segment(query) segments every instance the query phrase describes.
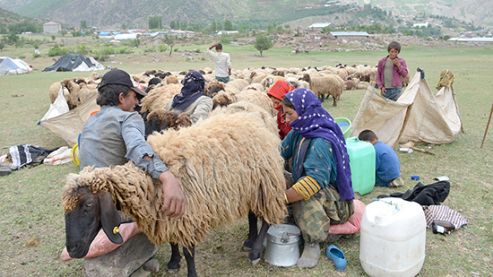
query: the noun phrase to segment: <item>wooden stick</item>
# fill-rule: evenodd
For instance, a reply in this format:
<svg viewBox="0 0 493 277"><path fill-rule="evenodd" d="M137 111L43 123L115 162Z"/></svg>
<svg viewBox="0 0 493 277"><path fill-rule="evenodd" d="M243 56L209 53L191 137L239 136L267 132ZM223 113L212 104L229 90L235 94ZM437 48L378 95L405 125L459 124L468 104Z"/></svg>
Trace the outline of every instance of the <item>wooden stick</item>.
<svg viewBox="0 0 493 277"><path fill-rule="evenodd" d="M416 147L412 146L414 147L409 147L412 149L419 152L425 153L430 155L434 155L436 154L426 149L424 149Z"/></svg>
<svg viewBox="0 0 493 277"><path fill-rule="evenodd" d="M484 134L480 148L484 148L483 147L486 137L489 127L493 112L493 104L492 104L490 112L489 117L485 130Z"/></svg>

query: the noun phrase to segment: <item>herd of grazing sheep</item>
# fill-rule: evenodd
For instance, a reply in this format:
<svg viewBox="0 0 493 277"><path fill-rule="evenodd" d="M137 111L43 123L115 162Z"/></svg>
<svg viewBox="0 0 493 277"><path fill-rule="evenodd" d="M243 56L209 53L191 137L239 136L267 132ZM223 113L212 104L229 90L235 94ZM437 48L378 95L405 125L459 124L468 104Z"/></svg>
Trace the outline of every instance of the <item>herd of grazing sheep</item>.
<svg viewBox="0 0 493 277"><path fill-rule="evenodd" d="M375 83L376 68L364 65L345 66L339 65L335 67L329 66L301 68L281 68L265 67L252 69L232 70L232 80L226 84L215 81L212 70L208 68L200 69L206 80L206 94L212 97L217 96L214 100L214 106L224 106L233 102L243 100L238 98L264 98L255 100L257 105L267 101L262 105L269 106L270 103L264 94L272 84L281 79L285 80L295 87L309 88L323 101L331 96L335 107L344 90L364 89ZM180 92L181 86L180 82L183 78L186 72L167 72L159 70L151 70L131 76L138 85L147 91L148 95L142 101L142 112L150 112L160 109ZM49 88L49 97L53 104L61 89L70 109L75 108L97 93L97 85L100 80L100 75L94 74L90 77L67 79L53 83Z"/></svg>

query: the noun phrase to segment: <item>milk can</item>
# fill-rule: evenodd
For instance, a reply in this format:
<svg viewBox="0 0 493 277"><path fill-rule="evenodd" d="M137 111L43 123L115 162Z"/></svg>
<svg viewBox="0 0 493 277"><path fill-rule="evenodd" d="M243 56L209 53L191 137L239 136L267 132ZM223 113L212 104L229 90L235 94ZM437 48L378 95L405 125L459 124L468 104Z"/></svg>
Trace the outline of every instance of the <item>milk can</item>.
<svg viewBox="0 0 493 277"><path fill-rule="evenodd" d="M276 225L271 225L267 233L267 242L265 254L265 261L272 265L283 267L289 267L295 265L300 255L299 249L300 235L301 233L299 228L295 225L281 224L274 224Z"/></svg>

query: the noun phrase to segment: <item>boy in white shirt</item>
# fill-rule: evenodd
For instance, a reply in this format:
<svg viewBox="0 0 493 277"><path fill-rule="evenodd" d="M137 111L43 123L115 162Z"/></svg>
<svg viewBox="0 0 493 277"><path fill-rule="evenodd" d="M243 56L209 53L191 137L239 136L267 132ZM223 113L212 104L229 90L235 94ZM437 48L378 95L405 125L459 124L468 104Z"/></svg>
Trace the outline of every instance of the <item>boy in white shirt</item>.
<svg viewBox="0 0 493 277"><path fill-rule="evenodd" d="M226 83L230 80L231 70L231 63L229 54L223 52L222 44L218 43L209 47L208 53L211 58L215 63L215 76L217 80L221 82ZM215 52L211 50L215 47Z"/></svg>

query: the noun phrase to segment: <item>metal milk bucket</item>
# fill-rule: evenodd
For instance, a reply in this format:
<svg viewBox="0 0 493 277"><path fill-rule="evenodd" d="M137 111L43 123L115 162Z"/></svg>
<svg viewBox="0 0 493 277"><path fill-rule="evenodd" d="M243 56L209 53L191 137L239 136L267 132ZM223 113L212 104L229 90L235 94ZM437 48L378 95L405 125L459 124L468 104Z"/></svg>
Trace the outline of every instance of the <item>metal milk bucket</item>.
<svg viewBox="0 0 493 277"><path fill-rule="evenodd" d="M295 265L300 255L299 250L300 230L296 225L280 224L274 224L276 225L271 225L267 233L267 242L265 254L265 260L270 264L276 266L287 267Z"/></svg>

